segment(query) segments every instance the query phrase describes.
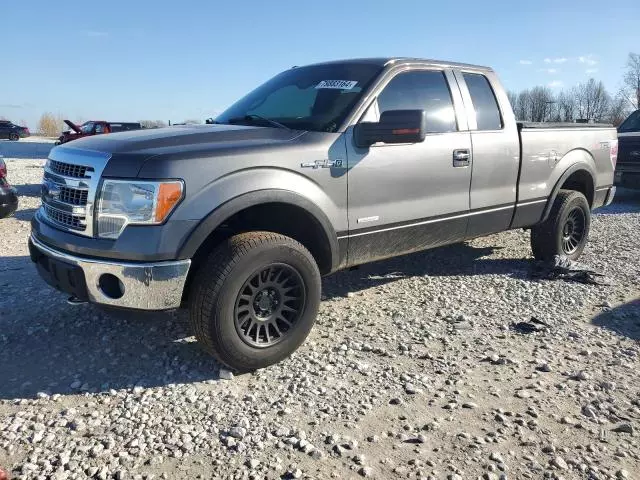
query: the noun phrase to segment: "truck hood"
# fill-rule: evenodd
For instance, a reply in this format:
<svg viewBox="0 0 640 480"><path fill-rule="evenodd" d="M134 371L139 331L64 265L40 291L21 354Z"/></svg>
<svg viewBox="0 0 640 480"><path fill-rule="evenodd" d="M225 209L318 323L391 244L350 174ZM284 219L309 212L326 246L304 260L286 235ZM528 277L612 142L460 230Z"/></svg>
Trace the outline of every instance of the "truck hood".
<svg viewBox="0 0 640 480"><path fill-rule="evenodd" d="M274 128L233 125L189 125L154 129L146 129L86 137L75 140L64 148L98 151L111 154L111 158L102 175L109 176L131 177L136 176L143 163L156 157L168 158L205 157L218 155L224 151L254 149L289 142L306 132Z"/></svg>

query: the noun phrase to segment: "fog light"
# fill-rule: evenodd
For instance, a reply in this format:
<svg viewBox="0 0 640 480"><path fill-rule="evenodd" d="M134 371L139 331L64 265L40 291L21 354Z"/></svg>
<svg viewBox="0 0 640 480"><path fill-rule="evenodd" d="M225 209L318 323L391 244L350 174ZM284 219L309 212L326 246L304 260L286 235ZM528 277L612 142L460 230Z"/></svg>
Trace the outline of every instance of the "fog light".
<svg viewBox="0 0 640 480"><path fill-rule="evenodd" d="M124 295L125 289L124 284L116 276L112 274L107 273L103 274L99 277L98 286L102 293L107 297L111 299L119 299Z"/></svg>

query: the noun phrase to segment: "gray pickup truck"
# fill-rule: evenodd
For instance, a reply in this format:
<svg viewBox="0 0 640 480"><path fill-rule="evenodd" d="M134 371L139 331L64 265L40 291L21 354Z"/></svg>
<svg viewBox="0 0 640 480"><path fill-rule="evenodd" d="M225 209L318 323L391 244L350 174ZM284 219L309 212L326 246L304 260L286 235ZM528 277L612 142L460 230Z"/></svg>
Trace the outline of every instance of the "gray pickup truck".
<svg viewBox="0 0 640 480"><path fill-rule="evenodd" d="M302 343L314 324L321 297L321 277L347 267L517 228L530 228L533 253L538 260L561 254L576 259L587 242L591 210L610 203L614 195L613 178L617 149L616 130L607 126L516 123L506 94L491 68L410 58L382 58L330 62L286 70L245 96L208 125L127 132L81 139L53 149L45 166L41 206L33 220L29 251L42 277L52 286L68 294L72 303L87 302L125 309L158 310L187 306L194 334L203 346L225 364L241 372L282 361Z"/></svg>

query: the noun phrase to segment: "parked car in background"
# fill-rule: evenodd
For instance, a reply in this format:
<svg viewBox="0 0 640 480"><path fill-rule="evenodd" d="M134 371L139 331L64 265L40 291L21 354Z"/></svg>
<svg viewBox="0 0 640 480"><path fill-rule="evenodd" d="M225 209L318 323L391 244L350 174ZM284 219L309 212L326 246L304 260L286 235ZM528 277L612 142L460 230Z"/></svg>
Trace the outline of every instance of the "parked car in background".
<svg viewBox="0 0 640 480"><path fill-rule="evenodd" d="M69 120L63 120L70 127L72 131L64 131L55 144L58 145L80 138L96 135L142 129L142 125L138 122L118 122L96 121L89 121L84 123L80 126L78 126Z"/></svg>
<svg viewBox="0 0 640 480"><path fill-rule="evenodd" d="M587 244L592 210L612 202L614 195L613 178L617 147L616 129L607 125L517 123L499 79L491 68L439 61L401 58L381 58L338 61L288 69L251 92L210 123L87 138L52 149L44 170L41 207L32 220L31 258L48 284L72 296L71 303L90 302L123 309L160 310L188 306L193 333L205 349L231 368L243 371L264 367L285 358L303 342L315 322L321 297L321 275L366 263L512 229L531 229L531 247L536 260L552 260L558 254L576 260Z"/></svg>
<svg viewBox="0 0 640 480"><path fill-rule="evenodd" d="M30 136L29 128L17 125L7 120L0 120L0 139L8 139L13 141L17 141L21 138L25 138Z"/></svg>
<svg viewBox="0 0 640 480"><path fill-rule="evenodd" d="M640 110L635 110L618 128L619 149L618 156L618 161L615 176L615 184L630 188L640 188Z"/></svg>
<svg viewBox="0 0 640 480"><path fill-rule="evenodd" d="M13 214L16 210L18 206L18 198L16 189L9 184L7 178L7 168L4 159L0 156L0 218L4 218Z"/></svg>

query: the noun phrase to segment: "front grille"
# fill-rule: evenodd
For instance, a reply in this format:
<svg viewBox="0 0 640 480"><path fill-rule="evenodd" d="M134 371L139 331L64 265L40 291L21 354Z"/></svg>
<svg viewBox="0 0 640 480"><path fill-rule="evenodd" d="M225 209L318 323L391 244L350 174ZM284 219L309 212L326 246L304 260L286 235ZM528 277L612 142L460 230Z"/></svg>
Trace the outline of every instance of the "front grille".
<svg viewBox="0 0 640 480"><path fill-rule="evenodd" d="M88 190L84 189L78 189L70 187L60 187L60 193L57 201L64 203L77 206L83 206L87 204Z"/></svg>
<svg viewBox="0 0 640 480"><path fill-rule="evenodd" d="M58 229L89 237L94 237L94 205L101 175L111 155L99 152L89 151L61 146L52 150L45 166L42 190L42 205L38 216L43 221Z"/></svg>
<svg viewBox="0 0 640 480"><path fill-rule="evenodd" d="M87 178L86 174L89 169L87 166L71 164L57 161L53 160L49 160L49 168L52 172L62 176L70 177L75 178Z"/></svg>
<svg viewBox="0 0 640 480"><path fill-rule="evenodd" d="M43 206L46 217L50 220L56 223L75 230L84 231L86 227L85 222L85 217L66 212L53 208L45 203Z"/></svg>

